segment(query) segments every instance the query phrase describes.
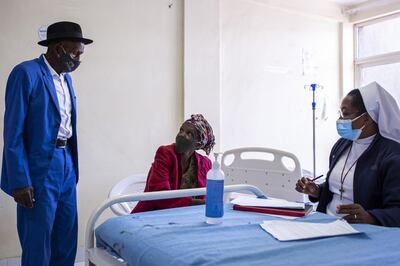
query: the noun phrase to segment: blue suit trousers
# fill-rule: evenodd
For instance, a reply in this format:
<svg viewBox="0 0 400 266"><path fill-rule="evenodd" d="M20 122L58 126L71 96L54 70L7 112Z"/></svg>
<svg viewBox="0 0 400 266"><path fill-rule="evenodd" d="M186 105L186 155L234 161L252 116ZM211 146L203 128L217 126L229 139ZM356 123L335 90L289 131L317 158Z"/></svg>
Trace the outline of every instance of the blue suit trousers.
<svg viewBox="0 0 400 266"><path fill-rule="evenodd" d="M76 177L72 157L69 148L56 148L53 156L47 176L40 180L33 181L35 203L33 209L25 208L19 205L17 207L17 227L22 249L22 255L21 266L73 266L75 260L77 245L77 233L78 229L77 218L76 185Z"/></svg>

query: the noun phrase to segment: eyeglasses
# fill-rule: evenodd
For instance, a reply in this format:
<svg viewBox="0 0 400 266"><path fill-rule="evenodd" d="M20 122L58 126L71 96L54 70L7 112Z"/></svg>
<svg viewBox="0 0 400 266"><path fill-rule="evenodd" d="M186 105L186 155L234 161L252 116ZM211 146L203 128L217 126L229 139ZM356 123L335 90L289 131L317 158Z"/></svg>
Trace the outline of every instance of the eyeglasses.
<svg viewBox="0 0 400 266"><path fill-rule="evenodd" d="M338 113L339 119L344 119L344 117L343 113L339 108ZM354 121L356 120L365 114L367 113L365 112L359 115L353 119L349 119L353 121ZM347 117L351 116L355 113L346 115L346 117Z"/></svg>

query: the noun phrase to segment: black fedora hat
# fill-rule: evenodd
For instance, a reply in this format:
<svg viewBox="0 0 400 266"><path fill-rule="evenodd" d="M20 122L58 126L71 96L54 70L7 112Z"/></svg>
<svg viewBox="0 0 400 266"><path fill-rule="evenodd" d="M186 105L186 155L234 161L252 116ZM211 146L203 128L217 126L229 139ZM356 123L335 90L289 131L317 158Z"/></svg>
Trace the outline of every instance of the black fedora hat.
<svg viewBox="0 0 400 266"><path fill-rule="evenodd" d="M60 22L57 22L53 24L50 25L47 29L47 36L46 40L39 41L38 44L43 46L47 46L52 42L64 40L69 40L82 42L84 45L89 44L93 42L93 40L83 38L82 31L80 25L76 23L64 21Z"/></svg>

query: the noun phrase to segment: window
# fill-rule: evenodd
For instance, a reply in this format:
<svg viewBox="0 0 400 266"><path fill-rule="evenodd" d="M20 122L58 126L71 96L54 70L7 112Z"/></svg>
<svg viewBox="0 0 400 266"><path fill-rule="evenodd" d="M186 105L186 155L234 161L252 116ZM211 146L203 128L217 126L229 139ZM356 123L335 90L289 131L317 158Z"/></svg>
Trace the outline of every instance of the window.
<svg viewBox="0 0 400 266"><path fill-rule="evenodd" d="M356 87L362 86L374 81L376 81L393 95L400 105L400 17L400 13L382 18L373 20L355 25L355 82Z"/></svg>

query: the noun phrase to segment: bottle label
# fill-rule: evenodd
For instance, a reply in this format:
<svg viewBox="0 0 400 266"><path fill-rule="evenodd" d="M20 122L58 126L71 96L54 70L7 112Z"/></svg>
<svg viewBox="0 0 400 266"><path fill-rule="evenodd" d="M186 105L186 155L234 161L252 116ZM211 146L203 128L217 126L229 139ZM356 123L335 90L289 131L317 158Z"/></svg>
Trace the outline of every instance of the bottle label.
<svg viewBox="0 0 400 266"><path fill-rule="evenodd" d="M217 218L222 217L224 213L223 204L224 181L225 180L213 180L207 179L206 184L206 217Z"/></svg>

